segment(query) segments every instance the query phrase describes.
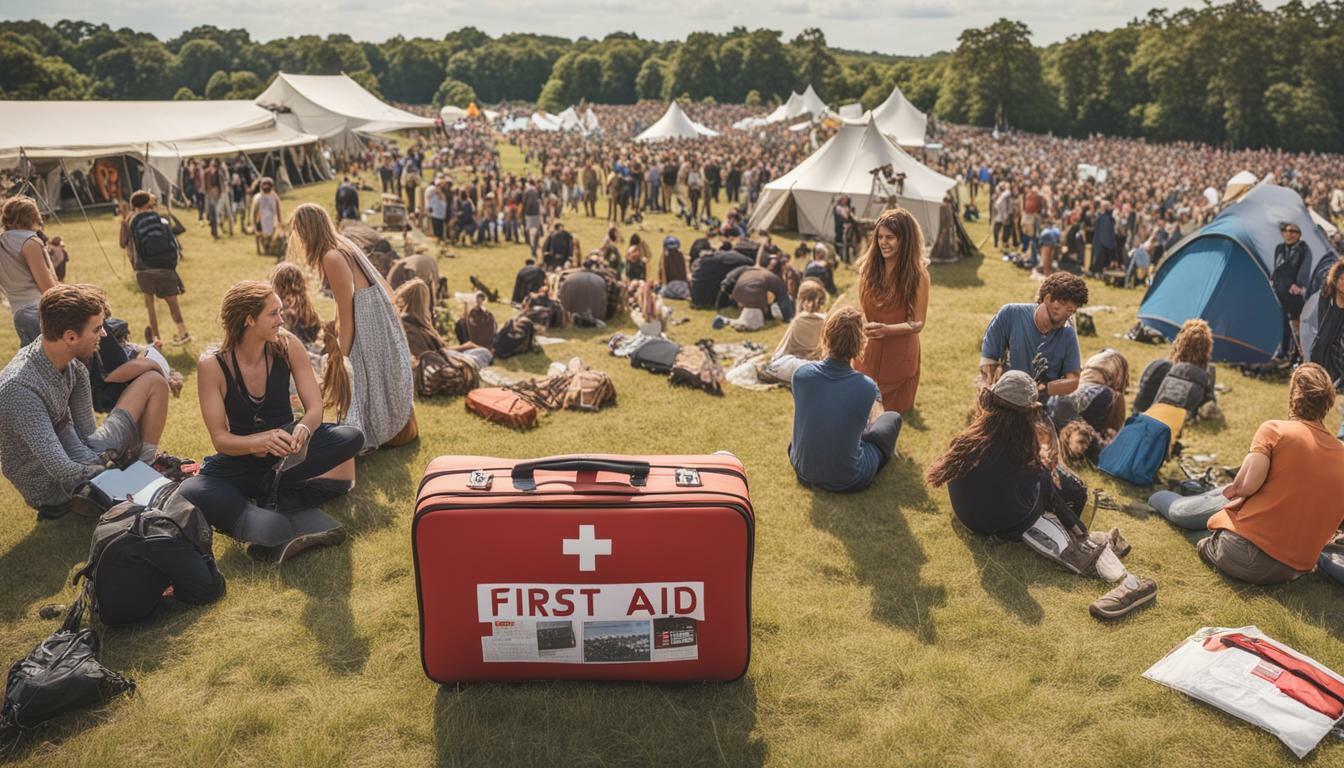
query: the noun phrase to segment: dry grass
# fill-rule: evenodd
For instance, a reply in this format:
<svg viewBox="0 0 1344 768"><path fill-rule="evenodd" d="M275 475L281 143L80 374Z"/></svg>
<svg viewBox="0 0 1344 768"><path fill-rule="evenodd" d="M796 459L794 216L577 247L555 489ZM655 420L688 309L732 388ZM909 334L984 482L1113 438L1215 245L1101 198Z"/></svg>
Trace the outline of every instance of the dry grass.
<svg viewBox="0 0 1344 768"><path fill-rule="evenodd" d="M454 399L419 402L420 443L363 460L357 491L329 509L352 529L351 542L278 569L249 561L238 544L219 536L215 548L230 585L226 599L205 609L165 609L143 628L105 631L104 662L137 678L142 695L48 728L22 745L14 757L34 765L674 765L1201 766L1209 762L1263 766L1296 762L1273 738L1139 677L1147 667L1198 626L1252 624L1337 668L1344 668L1338 587L1315 575L1276 590L1235 586L1200 563L1187 536L1160 520L1101 510L1095 527L1120 525L1134 546L1129 565L1162 585L1157 606L1117 625L1100 625L1085 610L1104 584L1071 576L1014 546L971 537L953 526L945 494L925 489L919 474L967 414L980 331L1000 303L1030 300L1036 285L992 254L984 260L936 269L925 341L923 387L899 444L904 456L859 496L813 493L796 485L784 452L793 408L788 393L731 390L721 399L678 388L607 356L598 331L567 331L568 343L505 364L533 372L576 354L614 376L620 406L598 414L558 413L527 435L485 425ZM694 453L720 449L735 451L748 467L759 522L754 586L753 659L748 677L734 684L677 686L546 684L439 688L420 670L409 527L415 484L428 459L447 452L525 457L579 451ZM54 627L36 618L38 605L68 599L67 574L86 552L90 525L75 518L41 524L5 484L0 540L0 648L7 659L19 656ZM194 221L186 238L185 305L198 346L172 356L189 378L183 397L172 402L165 449L200 458L209 447L197 413L192 356L219 334L213 315L225 287L244 277L263 277L271 266L244 237L215 244ZM1225 424L1200 424L1186 437L1191 449L1237 463L1258 421L1284 414L1284 389L1226 371ZM107 287L117 313L142 329L144 313L125 262L109 247L122 279L111 278L86 223L71 217L48 228L72 242L71 278ZM463 250L440 264L453 290L466 290L469 273L504 291L523 258L518 245ZM1139 292L1098 288L1094 301L1118 308L1097 318L1101 336L1083 341L1085 356L1105 344L1119 346L1138 369L1160 351L1111 338L1131 323ZM677 341L737 335L708 328L713 313L679 310L694 320L673 330ZM656 237L691 234L677 221L655 215L646 226ZM601 239L602 224L581 218L570 222L589 248ZM286 201L331 201L331 183L299 190ZM115 245L115 221L105 216L93 220L104 245ZM1313 757L1322 765L1341 760L1343 747L1329 742ZM8 322L0 326L0 356L8 358L16 343ZM1124 500L1142 494L1088 475ZM751 337L771 345L783 330L776 325Z"/></svg>

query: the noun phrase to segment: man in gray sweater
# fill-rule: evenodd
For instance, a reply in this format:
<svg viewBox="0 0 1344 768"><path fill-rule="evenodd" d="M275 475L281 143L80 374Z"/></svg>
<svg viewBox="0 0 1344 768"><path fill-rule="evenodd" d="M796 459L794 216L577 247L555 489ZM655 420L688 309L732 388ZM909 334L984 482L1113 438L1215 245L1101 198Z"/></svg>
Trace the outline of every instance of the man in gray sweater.
<svg viewBox="0 0 1344 768"><path fill-rule="evenodd" d="M45 291L38 305L42 334L38 342L22 348L0 373L0 470L42 518L57 518L69 512L77 490L108 466L125 464L136 459L153 462L166 420L168 393L167 379L161 375L139 376L128 385L102 426L96 425L87 366L81 361L90 359L104 333L103 320L108 311L103 292L93 285L59 285Z"/></svg>

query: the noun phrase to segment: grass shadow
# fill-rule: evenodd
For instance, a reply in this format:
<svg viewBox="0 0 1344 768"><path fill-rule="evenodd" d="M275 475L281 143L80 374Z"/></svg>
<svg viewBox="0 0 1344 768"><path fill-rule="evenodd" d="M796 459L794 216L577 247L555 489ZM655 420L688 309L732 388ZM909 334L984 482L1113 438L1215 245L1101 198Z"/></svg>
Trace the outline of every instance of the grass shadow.
<svg viewBox="0 0 1344 768"><path fill-rule="evenodd" d="M954 289L968 289L981 287L986 284L978 272L985 259L984 253L978 251L975 255L950 263L933 265L929 270L931 285Z"/></svg>
<svg viewBox="0 0 1344 768"><path fill-rule="evenodd" d="M1019 567L1016 557L1037 557L1018 544L993 537L981 536L972 532L954 518L951 522L951 526L971 553L984 591L1002 607L1023 623L1031 625L1039 624L1044 619L1044 611L1038 602L1031 596L1028 583L1023 577L1028 568Z"/></svg>
<svg viewBox="0 0 1344 768"><path fill-rule="evenodd" d="M674 684L543 682L501 685L483 683L441 687L436 695L433 712L437 766L527 765L608 766L618 765L667 766L703 765L760 766L766 762L767 746L756 730L756 691L749 677L732 683Z"/></svg>
<svg viewBox="0 0 1344 768"><path fill-rule="evenodd" d="M835 536L844 543L855 566L856 579L873 587L873 614L875 618L917 634L922 642L931 644L938 640L930 609L946 603L946 590L941 586L921 583L919 571L928 558L912 534L904 515L910 510L929 511L933 509L918 467L909 459L899 458L880 471L876 482L857 503L855 496L813 491L810 519L814 526Z"/></svg>
<svg viewBox="0 0 1344 768"><path fill-rule="evenodd" d="M361 673L369 656L369 640L358 632L350 603L353 580L353 554L348 543L309 554L294 563L281 566L283 584L303 592L307 599L302 611L302 622L322 649L321 661L333 673L345 675Z"/></svg>
<svg viewBox="0 0 1344 768"><path fill-rule="evenodd" d="M55 521L37 521L28 533L0 556L0 583L5 586L0 592L0 620L7 621L23 617L32 603L58 593L68 581L71 569L87 556L94 521L71 514ZM23 510L30 514L34 511L25 506Z"/></svg>

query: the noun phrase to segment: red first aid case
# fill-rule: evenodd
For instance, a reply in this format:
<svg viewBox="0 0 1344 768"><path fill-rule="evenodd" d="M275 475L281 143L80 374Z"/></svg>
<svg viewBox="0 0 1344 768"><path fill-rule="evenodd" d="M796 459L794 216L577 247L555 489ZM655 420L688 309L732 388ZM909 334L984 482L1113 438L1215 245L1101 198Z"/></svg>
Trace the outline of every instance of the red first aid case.
<svg viewBox="0 0 1344 768"><path fill-rule="evenodd" d="M422 663L429 678L440 683L483 680L577 679L664 681L734 680L746 673L750 649L750 595L755 523L744 470L737 457L722 453L705 456L560 456L527 461L473 456L445 456L430 462L421 483L411 529L420 617Z"/></svg>

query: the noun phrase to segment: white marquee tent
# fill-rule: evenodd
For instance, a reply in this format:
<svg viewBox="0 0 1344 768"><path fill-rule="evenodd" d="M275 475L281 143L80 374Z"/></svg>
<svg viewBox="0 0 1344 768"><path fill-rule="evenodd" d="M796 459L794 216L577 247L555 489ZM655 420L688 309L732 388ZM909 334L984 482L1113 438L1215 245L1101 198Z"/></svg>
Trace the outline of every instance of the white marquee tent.
<svg viewBox="0 0 1344 768"><path fill-rule="evenodd" d="M884 102L871 112L880 130L902 147L921 148L926 145L927 117L906 99L898 87L894 87L892 92Z"/></svg>
<svg viewBox="0 0 1344 768"><path fill-rule="evenodd" d="M338 149L355 151L362 145L355 133L376 133L415 128L432 128L436 125L433 119L415 115L385 103L344 74L331 76L282 74L278 74L269 87L254 100L256 104L276 113L281 122L295 129L325 139Z"/></svg>
<svg viewBox="0 0 1344 768"><path fill-rule="evenodd" d="M766 116L762 117L748 117L733 124L733 128L740 130L748 130L766 125L795 120L804 115L810 115L814 121L832 113L830 109L817 95L810 83L802 95L792 91L787 100ZM853 117L858 117L860 113L856 113Z"/></svg>
<svg viewBox="0 0 1344 768"><path fill-rule="evenodd" d="M62 173L87 172L95 159L122 156L134 157L150 169L142 183L162 196L176 180L182 160L189 157L234 156L241 152L256 153L285 149L298 153L319 139L280 123L275 114L248 101L220 101L16 101L0 103L0 168L14 168L26 162L38 177L38 193L50 207L55 207ZM324 178L330 174L315 151L311 156ZM288 183L282 162L274 172L282 183Z"/></svg>
<svg viewBox="0 0 1344 768"><path fill-rule="evenodd" d="M635 140L647 142L679 138L713 137L718 136L717 132L691 120L681 108L677 102L673 101L669 103L667 110L661 118L638 135Z"/></svg>
<svg viewBox="0 0 1344 768"><path fill-rule="evenodd" d="M905 174L903 190L898 199L899 204L911 211L922 226L927 246L937 238L940 206L947 192L957 182L919 163L883 134L871 116L866 121L844 123L835 135L788 173L766 185L749 223L749 229L793 229L805 236L830 238L834 232L832 215L837 197L847 194L859 215L864 212L873 188L873 169L890 164L894 172Z"/></svg>

